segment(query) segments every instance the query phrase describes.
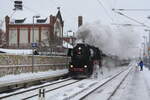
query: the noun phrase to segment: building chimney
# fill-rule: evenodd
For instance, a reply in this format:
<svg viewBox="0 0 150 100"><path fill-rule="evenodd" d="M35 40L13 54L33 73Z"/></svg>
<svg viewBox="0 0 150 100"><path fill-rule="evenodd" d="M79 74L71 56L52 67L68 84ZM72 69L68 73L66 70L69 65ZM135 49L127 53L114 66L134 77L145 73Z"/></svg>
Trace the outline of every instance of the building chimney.
<svg viewBox="0 0 150 100"><path fill-rule="evenodd" d="M53 25L54 25L55 21L55 17L56 16L50 15L50 24Z"/></svg>
<svg viewBox="0 0 150 100"><path fill-rule="evenodd" d="M10 18L11 17L7 16L5 18L6 31L6 46L8 46L9 42L9 28Z"/></svg>
<svg viewBox="0 0 150 100"><path fill-rule="evenodd" d="M6 15L5 20L6 25L8 25L10 21L10 19L8 15L7 17Z"/></svg>
<svg viewBox="0 0 150 100"><path fill-rule="evenodd" d="M83 21L83 20L82 16L78 16L78 27L80 27L82 25Z"/></svg>
<svg viewBox="0 0 150 100"><path fill-rule="evenodd" d="M51 43L54 42L54 37L55 39L54 34L54 26L55 20L55 16L51 15L50 16L50 26L51 26L49 35L50 37Z"/></svg>

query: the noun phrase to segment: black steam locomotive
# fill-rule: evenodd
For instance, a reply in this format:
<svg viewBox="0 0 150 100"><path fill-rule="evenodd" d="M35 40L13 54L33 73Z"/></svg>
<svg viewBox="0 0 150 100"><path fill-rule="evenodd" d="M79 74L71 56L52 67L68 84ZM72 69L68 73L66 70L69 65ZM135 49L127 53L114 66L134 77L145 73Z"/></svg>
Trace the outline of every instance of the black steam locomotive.
<svg viewBox="0 0 150 100"><path fill-rule="evenodd" d="M102 51L98 49L98 48L87 44L81 43L79 44L77 44L73 49L69 49L68 52L68 56L72 57L71 58L71 60L69 64L69 75L74 78L86 78L91 76L93 72L93 69L95 64L99 64L99 66L101 66L102 60Z"/></svg>

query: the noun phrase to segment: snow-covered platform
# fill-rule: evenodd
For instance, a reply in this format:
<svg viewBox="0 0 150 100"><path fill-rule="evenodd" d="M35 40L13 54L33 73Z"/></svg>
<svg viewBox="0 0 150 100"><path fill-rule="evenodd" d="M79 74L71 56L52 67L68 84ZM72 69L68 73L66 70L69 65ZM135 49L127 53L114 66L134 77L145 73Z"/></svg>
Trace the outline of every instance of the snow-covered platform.
<svg viewBox="0 0 150 100"><path fill-rule="evenodd" d="M112 100L150 100L150 70L147 69L149 68L144 67L143 71L140 71L139 66L136 66L132 72L130 74L123 84L121 86L117 92L113 97Z"/></svg>
<svg viewBox="0 0 150 100"><path fill-rule="evenodd" d="M15 85L24 84L40 80L51 79L62 76L68 73L68 70L67 69L63 69L61 70L51 70L44 72L30 73L26 73L14 75L8 75L0 78L0 88L8 87L11 86Z"/></svg>

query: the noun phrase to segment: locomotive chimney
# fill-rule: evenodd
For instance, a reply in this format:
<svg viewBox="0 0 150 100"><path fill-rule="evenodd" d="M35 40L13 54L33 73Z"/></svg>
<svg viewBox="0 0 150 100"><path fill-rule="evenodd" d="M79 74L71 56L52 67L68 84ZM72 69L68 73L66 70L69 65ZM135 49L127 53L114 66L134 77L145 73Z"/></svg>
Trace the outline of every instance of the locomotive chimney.
<svg viewBox="0 0 150 100"><path fill-rule="evenodd" d="M83 20L82 16L78 16L78 27L80 27L82 25L83 21Z"/></svg>

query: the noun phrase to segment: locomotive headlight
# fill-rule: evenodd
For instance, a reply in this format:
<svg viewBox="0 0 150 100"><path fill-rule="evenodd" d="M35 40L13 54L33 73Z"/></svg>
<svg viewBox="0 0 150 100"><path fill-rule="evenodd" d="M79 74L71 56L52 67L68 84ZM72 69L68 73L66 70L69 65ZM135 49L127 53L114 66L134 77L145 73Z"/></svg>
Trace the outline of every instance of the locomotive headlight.
<svg viewBox="0 0 150 100"><path fill-rule="evenodd" d="M84 65L84 68L87 68L87 65Z"/></svg>
<svg viewBox="0 0 150 100"><path fill-rule="evenodd" d="M71 68L73 68L73 65L70 65Z"/></svg>

